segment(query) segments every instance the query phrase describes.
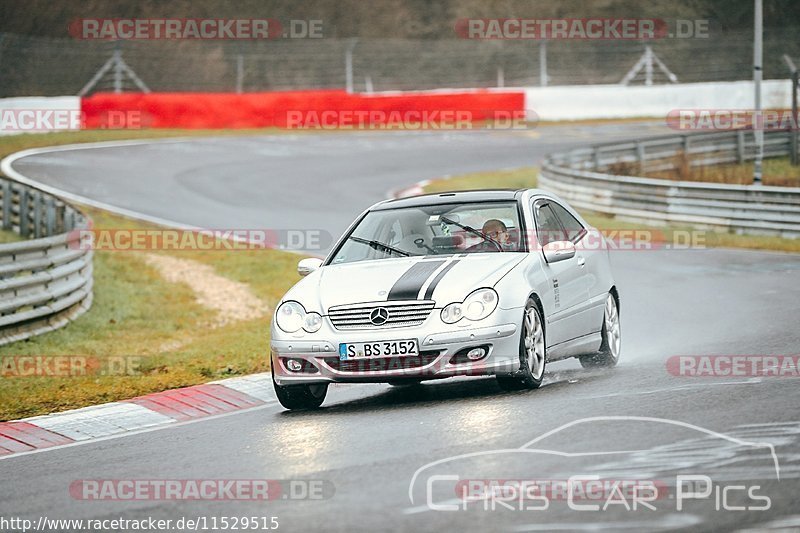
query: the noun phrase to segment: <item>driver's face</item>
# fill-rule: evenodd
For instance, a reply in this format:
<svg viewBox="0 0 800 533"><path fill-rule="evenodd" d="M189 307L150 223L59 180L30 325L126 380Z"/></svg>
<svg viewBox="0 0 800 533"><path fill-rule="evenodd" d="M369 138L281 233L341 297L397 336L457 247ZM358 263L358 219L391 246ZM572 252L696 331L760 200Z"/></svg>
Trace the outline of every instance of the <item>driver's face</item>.
<svg viewBox="0 0 800 533"><path fill-rule="evenodd" d="M494 240L502 244L507 244L509 241L509 236L507 230L502 226L498 224L487 224L483 226L482 232Z"/></svg>

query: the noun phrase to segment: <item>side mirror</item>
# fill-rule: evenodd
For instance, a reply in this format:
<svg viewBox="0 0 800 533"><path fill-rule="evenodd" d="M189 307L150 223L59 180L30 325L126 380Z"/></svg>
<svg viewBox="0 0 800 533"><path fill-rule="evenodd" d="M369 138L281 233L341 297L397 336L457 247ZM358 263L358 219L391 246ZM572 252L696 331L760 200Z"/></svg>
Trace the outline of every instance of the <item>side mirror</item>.
<svg viewBox="0 0 800 533"><path fill-rule="evenodd" d="M553 263L569 259L574 257L576 253L576 246L570 241L555 241L549 243L542 248L546 263Z"/></svg>
<svg viewBox="0 0 800 533"><path fill-rule="evenodd" d="M311 273L318 269L322 264L322 260L318 258L306 258L301 260L298 264L297 269L298 274L302 276L306 276Z"/></svg>

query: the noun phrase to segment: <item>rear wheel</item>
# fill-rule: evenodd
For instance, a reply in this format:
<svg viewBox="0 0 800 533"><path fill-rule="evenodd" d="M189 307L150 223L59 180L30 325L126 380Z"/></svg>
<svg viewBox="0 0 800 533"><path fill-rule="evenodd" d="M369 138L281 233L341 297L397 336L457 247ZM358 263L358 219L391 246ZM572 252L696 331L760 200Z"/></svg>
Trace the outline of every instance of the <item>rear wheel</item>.
<svg viewBox="0 0 800 533"><path fill-rule="evenodd" d="M621 334L618 307L616 300L613 294L609 293L606 300L603 323L601 332L602 340L600 349L597 354L586 356L580 358L581 365L585 368L613 367L618 363L621 347Z"/></svg>
<svg viewBox="0 0 800 533"><path fill-rule="evenodd" d="M523 317L519 351L520 363L520 369L512 375L498 375L497 379L500 386L505 390L512 390L535 389L541 386L546 363L545 334L542 318L534 299L528 298Z"/></svg>
<svg viewBox="0 0 800 533"><path fill-rule="evenodd" d="M280 385L275 381L273 369L273 383L277 398L283 407L290 410L311 409L319 408L326 398L328 383L305 384L291 385Z"/></svg>

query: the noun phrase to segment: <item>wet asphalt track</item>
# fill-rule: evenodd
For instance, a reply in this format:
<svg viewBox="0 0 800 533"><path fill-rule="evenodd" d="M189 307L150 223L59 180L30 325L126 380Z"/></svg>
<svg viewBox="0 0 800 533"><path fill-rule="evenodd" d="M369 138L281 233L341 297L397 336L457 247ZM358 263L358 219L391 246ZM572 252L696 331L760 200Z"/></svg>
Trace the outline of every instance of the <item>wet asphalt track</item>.
<svg viewBox="0 0 800 533"><path fill-rule="evenodd" d="M622 299L623 356L614 371L585 371L573 361L550 364L544 387L534 392L502 393L492 379L450 380L397 390L384 385L332 386L322 411L288 413L276 405L212 420L0 461L0 516L84 518L234 516L277 516L282 531L451 530L638 530L683 529L726 531L739 528L800 527L796 503L800 490L800 423L797 378L685 378L670 376L664 363L672 355L741 354L796 354L800 345L800 255L721 250L618 252L612 257ZM372 133L205 139L40 155L17 161L15 169L35 179L103 202L194 225L225 228L328 228L336 236L362 208L384 197L387 189L446 174L534 165L549 151L600 140L664 133L656 125L550 127L531 132ZM430 475L456 475L463 479L562 479L592 473L609 480L652 479L669 486L652 509L611 505L607 511L577 511L555 496L546 510L533 510L539 503L474 504L457 511L431 510L426 504L428 492L437 503L454 499L452 484ZM259 502L94 502L72 500L67 489L74 479L145 479L254 478L324 480L335 488L334 496L321 500ZM714 496L677 508L674 485L678 474L708 475L716 485L744 485L771 499L769 511L719 510ZM562 454L511 451L545 433L576 421L533 446ZM769 452L740 442L771 443L775 448L781 479ZM429 462L477 452L486 453L439 464L415 474ZM584 420L610 416L651 418L647 420ZM763 505L731 496L729 504Z"/></svg>

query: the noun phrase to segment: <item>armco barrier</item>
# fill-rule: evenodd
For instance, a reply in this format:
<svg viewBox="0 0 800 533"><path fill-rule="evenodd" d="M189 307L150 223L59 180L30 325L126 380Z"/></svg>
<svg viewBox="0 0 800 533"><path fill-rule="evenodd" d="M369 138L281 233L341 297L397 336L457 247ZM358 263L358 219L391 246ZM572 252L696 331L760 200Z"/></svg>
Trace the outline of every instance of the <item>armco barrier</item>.
<svg viewBox="0 0 800 533"><path fill-rule="evenodd" d="M459 113L477 121L492 119L499 113L524 113L525 97L523 91L491 91L481 90L411 93L351 94L341 90L321 90L235 94L231 93L125 93L119 94L99 93L80 100L86 129L110 127L187 128L243 128L292 127L292 120L299 118L310 127L315 127L315 120L325 121L322 126L336 127L353 125L353 113L374 114L366 119L368 123L382 123L394 113L404 117L425 113L434 120L441 120L441 113Z"/></svg>
<svg viewBox="0 0 800 533"><path fill-rule="evenodd" d="M27 186L0 177L0 221L4 230L15 232L29 240L0 244L0 345L23 339L62 327L87 310L92 303L92 251L77 246L80 232L72 230L89 227L89 219L77 209L50 195Z"/></svg>
<svg viewBox="0 0 800 533"><path fill-rule="evenodd" d="M760 234L796 238L800 237L800 188L753 185L736 185L668 180L614 175L614 169L627 168L642 174L650 171L675 169L680 165L696 166L749 161L755 158L755 143L753 131L735 131L678 135L628 142L598 145L548 156L542 166L539 179L540 186L557 194L577 208L613 215L619 218L636 221L699 225L737 233ZM788 154L792 145L789 131L765 132L765 157L774 157Z"/></svg>

